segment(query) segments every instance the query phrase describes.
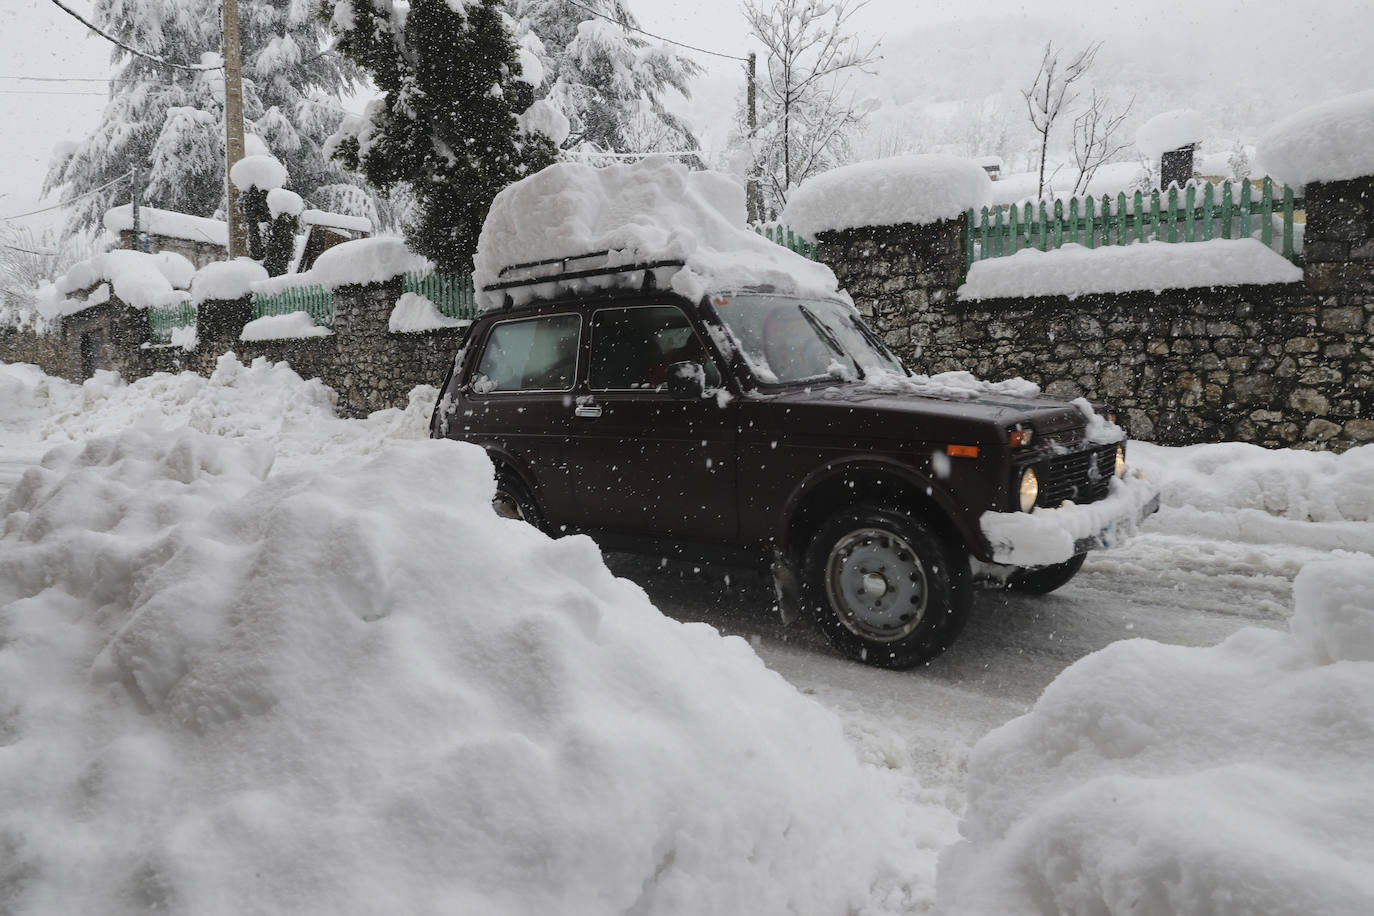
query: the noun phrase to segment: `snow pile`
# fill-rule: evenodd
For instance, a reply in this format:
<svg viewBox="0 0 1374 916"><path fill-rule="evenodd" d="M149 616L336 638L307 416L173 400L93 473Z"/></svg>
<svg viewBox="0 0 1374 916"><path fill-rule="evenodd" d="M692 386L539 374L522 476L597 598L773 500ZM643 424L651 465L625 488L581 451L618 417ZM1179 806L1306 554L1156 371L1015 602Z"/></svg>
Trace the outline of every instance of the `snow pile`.
<svg viewBox="0 0 1374 916"><path fill-rule="evenodd" d="M403 333L422 332L445 328L462 327L468 325L469 321L451 318L442 314L434 303L426 297L412 292L406 292L398 299L390 315L388 322L388 330L392 333Z"/></svg>
<svg viewBox="0 0 1374 916"><path fill-rule="evenodd" d="M1165 916L1181 913L1345 914L1374 912L1374 766L1374 561L1367 557L1311 563L1296 577L1291 634L1247 628L1212 648L1187 648L1140 640L1120 641L1074 664L1049 686L1031 712L982 738L970 757L964 840L941 859L940 898L950 916L1019 913L1087 913Z"/></svg>
<svg viewBox="0 0 1374 916"><path fill-rule="evenodd" d="M610 575L590 539L552 539L492 512L493 470L480 447L444 441L399 442L333 471L273 472L270 447L193 432L135 430L53 450L11 491L0 533L0 707L6 727L0 786L0 892L10 913L282 912L659 913L907 912L926 889L910 883L916 829L880 772L857 761L837 718L766 669L743 640L662 617L636 585Z"/></svg>
<svg viewBox="0 0 1374 916"><path fill-rule="evenodd" d="M1295 450L1272 450L1245 443L1232 442L1167 448L1147 443L1131 443L1132 463L1141 465L1162 487L1165 506L1212 512L1255 511L1292 520L1316 522L1374 522L1374 445L1361 446L1341 454ZM1374 530L1368 534L1374 544Z"/></svg>
<svg viewBox="0 0 1374 916"><path fill-rule="evenodd" d="M9 431L17 431L25 426L37 423L54 411L72 403L79 395L79 387L59 377L49 376L39 367L33 364L0 362L0 423Z"/></svg>
<svg viewBox="0 0 1374 916"><path fill-rule="evenodd" d="M241 256L232 261L212 262L195 273L190 284L191 298L197 305L208 300L235 300L251 295L251 284L268 278L267 272L260 262Z"/></svg>
<svg viewBox="0 0 1374 916"><path fill-rule="evenodd" d="M360 216L353 216L315 209L306 209L299 214L302 225L316 225L331 228L336 228L355 232L368 233L372 231L372 223L368 218Z"/></svg>
<svg viewBox="0 0 1374 916"><path fill-rule="evenodd" d="M1148 120L1138 128L1136 135L1136 148L1146 159L1157 160L1165 153L1201 142L1206 132L1206 122L1199 112L1189 109L1180 109L1162 113Z"/></svg>
<svg viewBox="0 0 1374 916"><path fill-rule="evenodd" d="M190 285L195 269L189 260L173 252L144 253L139 251L116 249L75 264L55 285L56 291L62 296L91 287L102 281L109 281L115 296L131 307L142 309L180 305L187 297L185 291ZM88 307L99 303L89 299L83 304Z"/></svg>
<svg viewBox="0 0 1374 916"><path fill-rule="evenodd" d="M1374 176L1374 88L1330 100L1307 108L1281 121L1270 129L1260 141L1258 155L1270 174L1289 185L1300 186L1313 182L1325 182Z"/></svg>
<svg viewBox="0 0 1374 916"><path fill-rule="evenodd" d="M279 188L287 181L287 171L284 165L271 154L247 155L236 162L230 170L230 179L239 191L246 191L254 187L266 191Z"/></svg>
<svg viewBox="0 0 1374 916"><path fill-rule="evenodd" d="M303 199L295 192L282 188L274 188L267 193L266 200L271 216L274 220L283 214L299 216L305 208Z"/></svg>
<svg viewBox="0 0 1374 916"><path fill-rule="evenodd" d="M1049 566L1067 561L1080 552L1075 543L1085 539L1100 539L1099 546L1110 547L1123 544L1139 533L1142 516L1159 498L1159 486L1139 474L1128 471L1125 477L1111 479L1107 497L1092 503L1078 505L1068 501L1056 508L1036 507L1033 512L984 512L979 521L981 530L992 548L993 562L1026 567Z"/></svg>
<svg viewBox="0 0 1374 916"><path fill-rule="evenodd" d="M684 269L662 272L665 284L694 302L707 293L770 285L779 293L828 298L840 296L836 280L829 268L793 253L745 228L744 189L737 181L715 172L691 172L683 165L663 157L650 157L633 164L596 167L578 163L557 163L504 189L495 199L484 224L475 261L474 280L481 306L496 307L504 300L502 291L484 292L483 287L499 281L501 269L507 265L611 251L611 265L681 259ZM614 283L639 286L644 279L642 271L608 275L568 285L574 291ZM555 291L553 283L511 289L509 293L518 304Z"/></svg>
<svg viewBox="0 0 1374 916"><path fill-rule="evenodd" d="M830 170L807 179L790 194L779 221L808 237L815 238L818 233L870 226L925 224L959 217L971 208L978 209L991 204L992 183L985 170L971 160L945 155L910 155L862 162Z"/></svg>
<svg viewBox="0 0 1374 916"><path fill-rule="evenodd" d="M861 384L863 388L883 393L910 394L918 396L968 400L980 397L995 396L1031 397L1039 395L1041 390L1038 385L1018 376L998 382L986 382L966 371L952 371L929 376L921 375L903 376L891 370L865 368L865 376Z"/></svg>
<svg viewBox="0 0 1374 916"><path fill-rule="evenodd" d="M253 292L271 295L295 287L318 286L331 290L344 286L386 282L408 273L425 273L433 271L433 265L425 258L408 250L401 238L379 237L352 240L335 245L321 254L309 271L257 281L252 284Z"/></svg>
<svg viewBox="0 0 1374 916"><path fill-rule="evenodd" d="M957 295L963 300L1062 295L1072 298L1086 294L1241 285L1300 282L1303 271L1255 239L1217 239L1188 243L1151 242L1088 249L1075 243L1053 250L1024 249L1012 255L975 261Z"/></svg>
<svg viewBox="0 0 1374 916"><path fill-rule="evenodd" d="M139 230L151 234L219 245L227 248L228 240L227 222L149 207L141 206L139 210ZM108 231L115 234L133 229L132 205L121 205L110 209L104 214L103 223Z"/></svg>
<svg viewBox="0 0 1374 916"><path fill-rule="evenodd" d="M286 314L276 315L266 315L252 320L245 324L240 334L240 341L259 341L330 336L332 332L328 327L317 326L307 311L295 311Z"/></svg>

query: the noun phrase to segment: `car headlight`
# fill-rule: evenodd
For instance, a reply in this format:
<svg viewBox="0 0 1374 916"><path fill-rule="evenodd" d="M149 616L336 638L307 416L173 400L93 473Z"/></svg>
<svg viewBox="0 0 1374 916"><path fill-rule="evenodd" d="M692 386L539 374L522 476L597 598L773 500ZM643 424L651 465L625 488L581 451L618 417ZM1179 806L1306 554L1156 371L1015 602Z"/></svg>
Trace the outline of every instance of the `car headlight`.
<svg viewBox="0 0 1374 916"><path fill-rule="evenodd" d="M1114 473L1117 478L1123 478L1126 471L1125 450L1123 445L1118 445L1115 455L1115 460Z"/></svg>
<svg viewBox="0 0 1374 916"><path fill-rule="evenodd" d="M1033 469L1027 468L1022 473L1019 486L1019 501L1020 509L1025 512L1030 512L1034 509L1039 493L1038 477Z"/></svg>

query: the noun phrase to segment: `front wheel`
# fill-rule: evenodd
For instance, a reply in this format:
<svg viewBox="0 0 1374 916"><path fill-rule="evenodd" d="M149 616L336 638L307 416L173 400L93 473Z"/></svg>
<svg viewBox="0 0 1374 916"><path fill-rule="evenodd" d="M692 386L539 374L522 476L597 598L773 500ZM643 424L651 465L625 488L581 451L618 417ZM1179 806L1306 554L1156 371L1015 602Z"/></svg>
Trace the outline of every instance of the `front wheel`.
<svg viewBox="0 0 1374 916"><path fill-rule="evenodd" d="M1079 554L1062 563L1034 569L1023 569L1013 574L1007 581L1007 588L1037 595L1049 594L1066 584L1079 572L1086 558L1086 554Z"/></svg>
<svg viewBox="0 0 1374 916"><path fill-rule="evenodd" d="M803 600L832 644L846 656L880 667L905 669L935 657L950 645L964 626L971 602L967 559L960 547L946 544L929 526L896 509L880 506L857 506L840 512L825 522L810 543L804 562Z"/></svg>
<svg viewBox="0 0 1374 916"><path fill-rule="evenodd" d="M543 515L537 501L517 475L505 468L500 468L496 476L496 488L492 502L493 508L498 516L523 521L541 530L545 528Z"/></svg>

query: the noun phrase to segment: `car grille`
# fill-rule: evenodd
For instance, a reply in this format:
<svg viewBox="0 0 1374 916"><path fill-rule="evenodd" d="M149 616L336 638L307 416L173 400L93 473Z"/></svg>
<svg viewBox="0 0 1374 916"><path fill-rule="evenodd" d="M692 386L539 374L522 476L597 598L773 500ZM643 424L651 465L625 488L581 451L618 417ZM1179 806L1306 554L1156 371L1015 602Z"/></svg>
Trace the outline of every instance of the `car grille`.
<svg viewBox="0 0 1374 916"><path fill-rule="evenodd" d="M1094 449L1056 456L1050 459L1043 475L1038 505L1056 507L1066 500L1071 500L1077 504L1090 503L1104 498L1107 494L1115 467L1116 445L1106 445Z"/></svg>

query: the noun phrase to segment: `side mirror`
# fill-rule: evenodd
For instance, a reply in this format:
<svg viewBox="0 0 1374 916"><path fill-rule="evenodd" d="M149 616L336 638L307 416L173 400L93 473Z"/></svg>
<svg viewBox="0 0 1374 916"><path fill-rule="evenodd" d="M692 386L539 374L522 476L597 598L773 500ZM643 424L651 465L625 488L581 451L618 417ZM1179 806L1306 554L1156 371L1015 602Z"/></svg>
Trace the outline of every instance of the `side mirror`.
<svg viewBox="0 0 1374 916"><path fill-rule="evenodd" d="M701 364L693 361L684 361L674 363L668 366L666 375L668 392L673 399L686 400L700 399L706 396L707 383L705 370Z"/></svg>

